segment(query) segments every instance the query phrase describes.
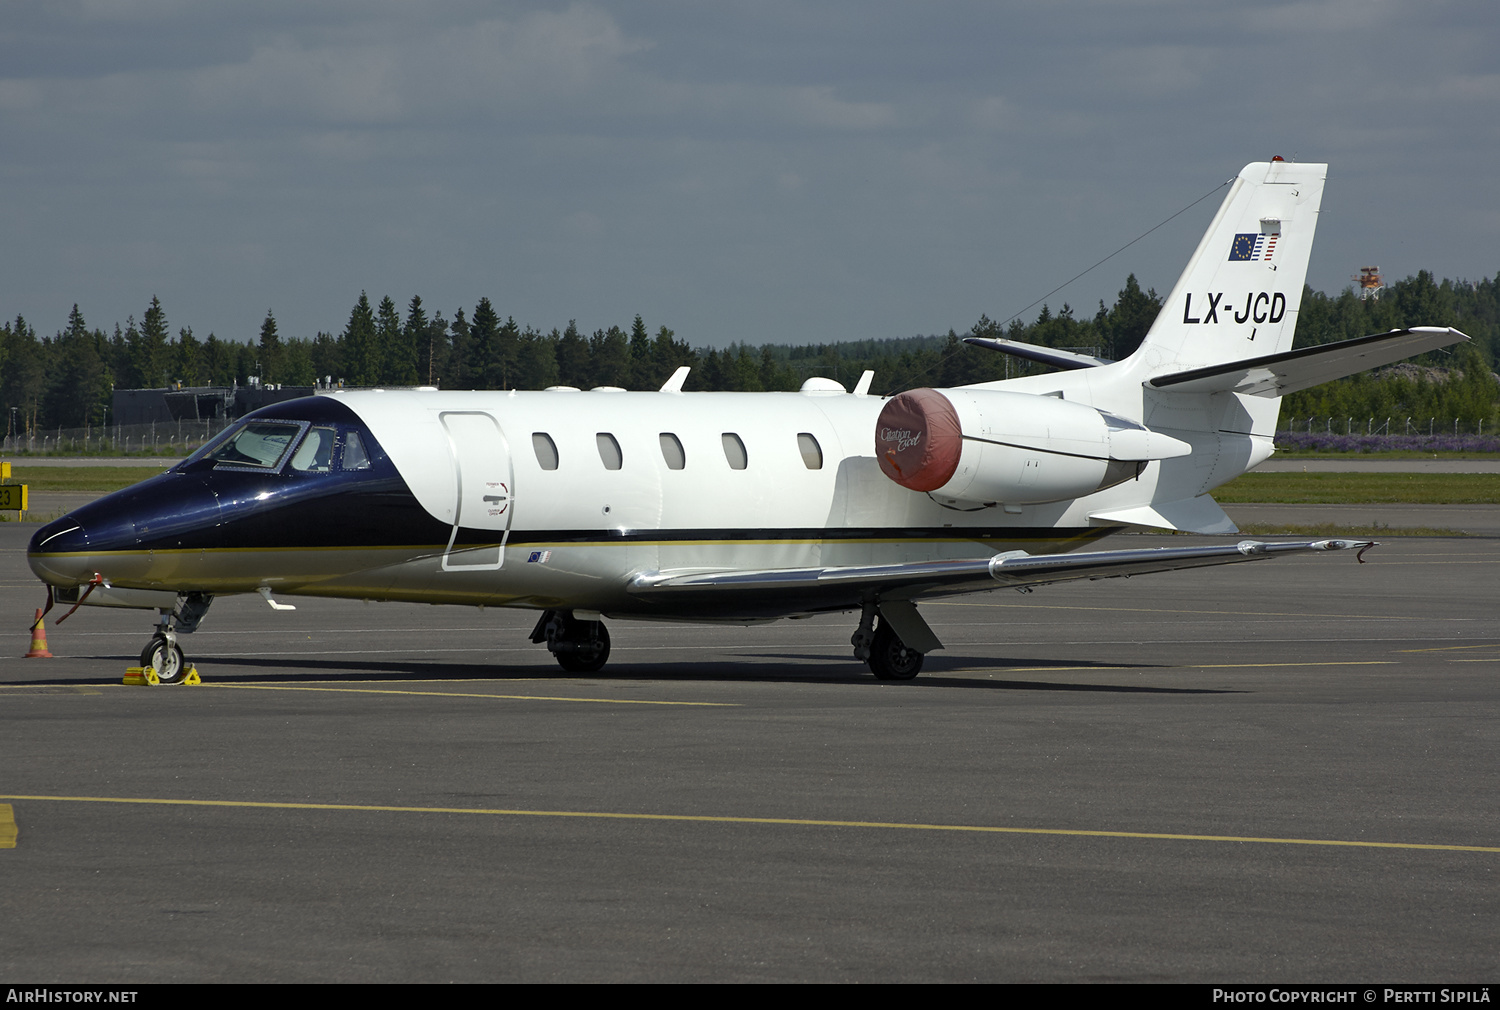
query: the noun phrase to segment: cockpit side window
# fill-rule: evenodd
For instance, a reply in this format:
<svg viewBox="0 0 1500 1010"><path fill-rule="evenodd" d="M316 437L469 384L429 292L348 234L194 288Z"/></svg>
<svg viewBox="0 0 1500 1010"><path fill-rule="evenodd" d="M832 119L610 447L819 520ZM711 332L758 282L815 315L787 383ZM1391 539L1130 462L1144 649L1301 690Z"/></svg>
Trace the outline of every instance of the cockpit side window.
<svg viewBox="0 0 1500 1010"><path fill-rule="evenodd" d="M311 428L293 455L290 464L293 470L314 473L326 473L332 470L332 458L336 429L330 425L318 425Z"/></svg>
<svg viewBox="0 0 1500 1010"><path fill-rule="evenodd" d="M347 471L367 469L372 465L360 433L355 430L346 430L344 438L340 464L340 469Z"/></svg>

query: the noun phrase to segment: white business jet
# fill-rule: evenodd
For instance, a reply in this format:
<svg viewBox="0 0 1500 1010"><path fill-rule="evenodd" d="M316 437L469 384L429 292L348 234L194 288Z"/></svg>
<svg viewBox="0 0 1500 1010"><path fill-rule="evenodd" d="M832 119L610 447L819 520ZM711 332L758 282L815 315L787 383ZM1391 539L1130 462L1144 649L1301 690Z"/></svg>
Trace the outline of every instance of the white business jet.
<svg viewBox="0 0 1500 1010"><path fill-rule="evenodd" d="M684 368L656 392L554 388L538 392L340 391L259 409L167 473L83 507L41 529L30 543L29 563L57 601L155 609L160 619L141 659L169 683L187 669L177 637L195 630L216 595L256 592L280 610L276 597L315 596L526 608L540 612L531 640L545 644L566 671L598 671L610 654L605 619L749 623L828 612L859 612L853 651L880 679L910 679L940 642L916 608L920 599L1256 560L1287 553L1367 548L1369 542L1342 539L1080 552L1103 535L1131 526L1230 535L1237 529L1208 493L1269 457L1281 395L1468 338L1451 328L1413 328L1294 351L1290 350L1327 168L1276 160L1243 169L1139 350L1117 362L1004 340L970 341L1061 368L1049 374L885 397L869 395L869 372L851 393L829 379L811 379L796 393L683 393Z"/></svg>

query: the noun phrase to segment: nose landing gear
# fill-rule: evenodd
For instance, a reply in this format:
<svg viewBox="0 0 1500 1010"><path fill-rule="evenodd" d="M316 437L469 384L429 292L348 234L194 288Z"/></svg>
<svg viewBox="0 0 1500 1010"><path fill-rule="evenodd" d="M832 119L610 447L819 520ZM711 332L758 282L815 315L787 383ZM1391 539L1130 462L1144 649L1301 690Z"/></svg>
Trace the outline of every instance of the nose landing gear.
<svg viewBox="0 0 1500 1010"><path fill-rule="evenodd" d="M160 609L156 631L140 656L142 667L152 667L161 685L182 683L193 669L186 661L182 650L177 643L177 634L189 634L197 628L213 599L211 595L196 592L182 594L174 610Z"/></svg>
<svg viewBox="0 0 1500 1010"><path fill-rule="evenodd" d="M176 644L174 632L169 630L155 634L141 654L141 667L151 667L156 673L159 683L166 685L179 683L184 679L188 668L181 648Z"/></svg>

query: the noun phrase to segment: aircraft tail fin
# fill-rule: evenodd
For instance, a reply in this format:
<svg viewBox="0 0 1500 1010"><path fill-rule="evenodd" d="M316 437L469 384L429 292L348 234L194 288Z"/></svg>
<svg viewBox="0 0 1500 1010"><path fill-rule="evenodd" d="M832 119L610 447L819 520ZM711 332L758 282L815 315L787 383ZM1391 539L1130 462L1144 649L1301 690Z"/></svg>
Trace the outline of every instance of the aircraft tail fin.
<svg viewBox="0 0 1500 1010"><path fill-rule="evenodd" d="M1274 161L1248 164L1231 183L1230 191L1133 359L1150 376L1290 351L1328 166Z"/></svg>

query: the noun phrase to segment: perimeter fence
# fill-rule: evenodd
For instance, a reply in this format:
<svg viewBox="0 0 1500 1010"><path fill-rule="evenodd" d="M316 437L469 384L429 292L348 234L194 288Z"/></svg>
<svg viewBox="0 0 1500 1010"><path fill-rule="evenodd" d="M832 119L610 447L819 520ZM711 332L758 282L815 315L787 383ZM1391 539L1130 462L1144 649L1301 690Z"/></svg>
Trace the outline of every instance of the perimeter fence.
<svg viewBox="0 0 1500 1010"><path fill-rule="evenodd" d="M1382 418L1335 417L1320 415L1306 418L1290 417L1275 437L1276 446L1283 449L1354 452L1407 451L1500 453L1500 432L1486 419L1390 417Z"/></svg>
<svg viewBox="0 0 1500 1010"><path fill-rule="evenodd" d="M45 429L9 435L0 440L0 451L9 456L38 455L111 456L116 455L185 456L236 421L222 419L153 422L144 424Z"/></svg>

